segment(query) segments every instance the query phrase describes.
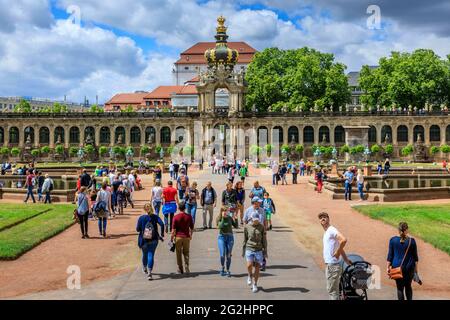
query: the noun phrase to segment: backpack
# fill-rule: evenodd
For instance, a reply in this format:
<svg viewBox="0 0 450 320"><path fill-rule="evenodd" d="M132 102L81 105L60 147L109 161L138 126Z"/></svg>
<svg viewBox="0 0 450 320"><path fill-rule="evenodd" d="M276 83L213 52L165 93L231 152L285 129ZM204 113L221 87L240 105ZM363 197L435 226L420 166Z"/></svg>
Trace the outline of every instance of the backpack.
<svg viewBox="0 0 450 320"><path fill-rule="evenodd" d="M31 181L31 183L33 187L36 186L36 179L34 176Z"/></svg>
<svg viewBox="0 0 450 320"><path fill-rule="evenodd" d="M143 239L149 241L151 241L157 239L157 232L155 226L153 217L150 217L150 219L145 226L143 234Z"/></svg>
<svg viewBox="0 0 450 320"><path fill-rule="evenodd" d="M47 190L52 191L53 191L54 187L53 182L50 182L49 189Z"/></svg>
<svg viewBox="0 0 450 320"><path fill-rule="evenodd" d="M188 185L187 184L186 176L181 176L180 179L180 184L182 188L184 188Z"/></svg>

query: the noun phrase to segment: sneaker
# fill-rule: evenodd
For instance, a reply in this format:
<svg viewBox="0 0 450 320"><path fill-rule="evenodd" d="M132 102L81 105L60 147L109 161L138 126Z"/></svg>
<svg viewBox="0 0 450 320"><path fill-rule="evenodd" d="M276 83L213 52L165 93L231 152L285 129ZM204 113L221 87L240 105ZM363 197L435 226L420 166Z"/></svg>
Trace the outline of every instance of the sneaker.
<svg viewBox="0 0 450 320"><path fill-rule="evenodd" d="M145 274L148 274L147 267L143 266L142 268L142 272Z"/></svg>
<svg viewBox="0 0 450 320"><path fill-rule="evenodd" d="M228 271L226 272L226 276L230 278L231 277L231 273L232 272Z"/></svg>
<svg viewBox="0 0 450 320"><path fill-rule="evenodd" d="M272 230L272 225L270 225L269 230Z"/></svg>
<svg viewBox="0 0 450 320"><path fill-rule="evenodd" d="M85 238L89 239L90 238L88 234L87 235L86 233Z"/></svg>
<svg viewBox="0 0 450 320"><path fill-rule="evenodd" d="M153 280L151 272L149 272L147 277L148 281L152 281Z"/></svg>
<svg viewBox="0 0 450 320"><path fill-rule="evenodd" d="M220 274L221 276L225 276L226 274L224 269L223 268L220 272Z"/></svg>
<svg viewBox="0 0 450 320"><path fill-rule="evenodd" d="M247 281L247 285L250 285L248 286L252 285L252 277L250 276L248 276Z"/></svg>
<svg viewBox="0 0 450 320"><path fill-rule="evenodd" d="M256 284L253 284L252 287L252 291L253 293L257 293L258 292L258 288Z"/></svg>

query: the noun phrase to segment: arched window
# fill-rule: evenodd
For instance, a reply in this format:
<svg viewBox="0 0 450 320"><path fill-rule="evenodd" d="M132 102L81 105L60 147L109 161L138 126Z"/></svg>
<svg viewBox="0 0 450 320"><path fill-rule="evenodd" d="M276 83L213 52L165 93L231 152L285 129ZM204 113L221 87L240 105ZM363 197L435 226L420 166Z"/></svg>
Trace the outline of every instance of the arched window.
<svg viewBox="0 0 450 320"><path fill-rule="evenodd" d="M39 131L39 143L42 144L49 144L50 142L50 132L48 128L46 127L41 127Z"/></svg>
<svg viewBox="0 0 450 320"><path fill-rule="evenodd" d="M64 139L64 128L60 127L56 127L54 133L54 140L55 144L63 144L65 140Z"/></svg>
<svg viewBox="0 0 450 320"><path fill-rule="evenodd" d="M420 134L422 142L425 140L425 132L424 127L420 125L416 125L414 128L414 141L415 143L418 139L419 134Z"/></svg>
<svg viewBox="0 0 450 320"><path fill-rule="evenodd" d="M450 141L450 126L449 124L446 128L446 142L449 143Z"/></svg>
<svg viewBox="0 0 450 320"><path fill-rule="evenodd" d="M382 141L385 141L387 136L388 136L390 142L392 142L392 127L388 125L386 125L382 127L381 133L381 137Z"/></svg>
<svg viewBox="0 0 450 320"><path fill-rule="evenodd" d="M325 137L325 143L330 143L330 131L328 127L327 126L323 126L319 128L319 138L320 142L323 142Z"/></svg>
<svg viewBox="0 0 450 320"><path fill-rule="evenodd" d="M177 127L175 131L175 139L176 143L181 143L186 140L185 139L186 131L184 127Z"/></svg>
<svg viewBox="0 0 450 320"><path fill-rule="evenodd" d="M307 143L314 143L314 128L310 126L306 126L303 131L304 138L304 142Z"/></svg>
<svg viewBox="0 0 450 320"><path fill-rule="evenodd" d="M397 141L400 142L408 142L409 140L408 136L409 132L408 131L408 127L404 125L400 125L397 129Z"/></svg>
<svg viewBox="0 0 450 320"><path fill-rule="evenodd" d="M9 130L9 143L14 144L18 144L19 142L19 129L16 127L11 127Z"/></svg>
<svg viewBox="0 0 450 320"><path fill-rule="evenodd" d="M141 140L141 132L140 128L136 127L132 127L130 131L130 142L133 144L140 144Z"/></svg>
<svg viewBox="0 0 450 320"><path fill-rule="evenodd" d="M368 134L368 139L369 143L377 143L377 130L375 126L370 126Z"/></svg>
<svg viewBox="0 0 450 320"><path fill-rule="evenodd" d="M100 144L110 144L111 142L111 133L109 127L102 127L100 130Z"/></svg>
<svg viewBox="0 0 450 320"><path fill-rule="evenodd" d="M299 132L298 127L294 126L290 126L288 130L288 138L289 142L294 141L295 143L299 143Z"/></svg>
<svg viewBox="0 0 450 320"><path fill-rule="evenodd" d="M69 131L69 143L72 144L79 144L80 142L80 131L78 127L71 127Z"/></svg>
<svg viewBox="0 0 450 320"><path fill-rule="evenodd" d="M156 131L154 127L147 127L145 130L145 140L147 144L155 143L156 135Z"/></svg>
<svg viewBox="0 0 450 320"><path fill-rule="evenodd" d="M26 127L24 131L24 142L25 144L28 138L29 138L30 142L34 144L34 128L32 127Z"/></svg>
<svg viewBox="0 0 450 320"><path fill-rule="evenodd" d="M277 126L272 129L272 144L281 146L285 143L288 143L288 141L286 142L284 141L284 137L283 128L279 126Z"/></svg>
<svg viewBox="0 0 450 320"><path fill-rule="evenodd" d="M262 126L257 129L257 142L258 146L264 146L268 144L268 131L267 127L263 126Z"/></svg>
<svg viewBox="0 0 450 320"><path fill-rule="evenodd" d="M95 146L95 128L90 126L85 128L85 134L84 132L85 136L85 141L82 142L85 142L88 138L89 137L90 137L94 143Z"/></svg>
<svg viewBox="0 0 450 320"><path fill-rule="evenodd" d="M125 133L126 134L124 127L120 127L122 126L115 128L115 142L120 144L124 144L126 140L126 139Z"/></svg>
<svg viewBox="0 0 450 320"><path fill-rule="evenodd" d="M161 144L170 144L171 142L171 131L169 127L162 127L160 133L160 140Z"/></svg>
<svg viewBox="0 0 450 320"><path fill-rule="evenodd" d="M345 143L345 129L341 126L337 126L334 131L335 143Z"/></svg>
<svg viewBox="0 0 450 320"><path fill-rule="evenodd" d="M440 142L440 127L436 125L432 125L430 128L430 141L435 142Z"/></svg>
<svg viewBox="0 0 450 320"><path fill-rule="evenodd" d="M3 127L0 127L0 144L4 144L4 131Z"/></svg>

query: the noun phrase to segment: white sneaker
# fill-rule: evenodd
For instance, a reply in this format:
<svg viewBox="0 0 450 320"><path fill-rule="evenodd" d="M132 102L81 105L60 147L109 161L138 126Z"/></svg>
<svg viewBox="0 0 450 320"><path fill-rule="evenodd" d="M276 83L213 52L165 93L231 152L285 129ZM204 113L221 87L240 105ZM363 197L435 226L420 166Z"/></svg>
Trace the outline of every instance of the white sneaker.
<svg viewBox="0 0 450 320"><path fill-rule="evenodd" d="M255 293L259 292L258 291L258 288L256 284L253 284L252 288L252 292Z"/></svg>
<svg viewBox="0 0 450 320"><path fill-rule="evenodd" d="M247 286L248 284L249 286L252 285L252 277L248 276L247 282Z"/></svg>
<svg viewBox="0 0 450 320"><path fill-rule="evenodd" d="M142 268L142 272L145 274L147 274L148 273L147 268L148 267L143 266Z"/></svg>

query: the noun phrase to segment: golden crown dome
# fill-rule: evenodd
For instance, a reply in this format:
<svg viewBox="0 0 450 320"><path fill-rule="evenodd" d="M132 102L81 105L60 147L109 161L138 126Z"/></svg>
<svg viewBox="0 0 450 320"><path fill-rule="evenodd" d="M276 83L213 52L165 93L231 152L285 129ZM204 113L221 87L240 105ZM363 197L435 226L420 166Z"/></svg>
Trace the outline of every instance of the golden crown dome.
<svg viewBox="0 0 450 320"><path fill-rule="evenodd" d="M232 67L237 63L239 56L238 51L234 49L228 48L227 41L228 37L227 33L227 28L225 24L226 19L222 16L217 18L218 25L216 29L217 33L215 37L216 39L216 48L205 50L205 58L209 65L223 64L227 66Z"/></svg>

